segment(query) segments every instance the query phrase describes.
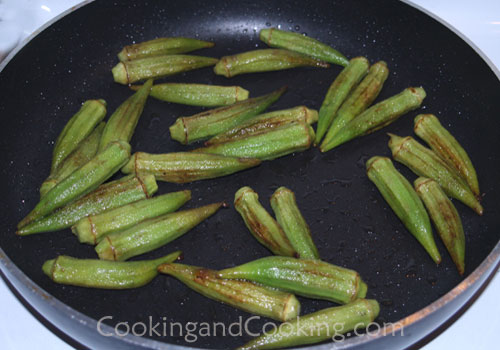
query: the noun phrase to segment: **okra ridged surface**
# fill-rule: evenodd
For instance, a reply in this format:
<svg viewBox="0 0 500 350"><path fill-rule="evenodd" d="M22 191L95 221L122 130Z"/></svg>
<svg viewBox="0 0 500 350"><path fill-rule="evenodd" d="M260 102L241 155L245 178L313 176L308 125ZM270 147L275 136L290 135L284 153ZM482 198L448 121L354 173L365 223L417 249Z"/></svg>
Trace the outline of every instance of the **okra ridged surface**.
<svg viewBox="0 0 500 350"><path fill-rule="evenodd" d="M416 174L420 176L431 178L437 181L449 196L459 200L480 215L483 213L483 208L465 181L451 168L433 151L425 147L410 136L404 138L390 133L389 149L390 148L394 159L410 168Z"/></svg>
<svg viewBox="0 0 500 350"><path fill-rule="evenodd" d="M157 180L161 181L177 183L186 183L206 179L221 177L259 165L261 160L254 158L247 158L229 157L221 155L189 152L183 152L160 154L152 154L141 152L136 152L130 159L126 165L122 168L122 172L126 174L134 173L139 174L150 174L155 176Z"/></svg>
<svg viewBox="0 0 500 350"><path fill-rule="evenodd" d="M421 177L415 180L414 185L416 191L424 203L438 233L451 256L460 274L463 275L465 268L465 237L460 217L454 205L448 198L438 183L431 179Z"/></svg>
<svg viewBox="0 0 500 350"><path fill-rule="evenodd" d="M178 279L192 289L208 298L227 304L247 312L284 322L296 318L300 312L300 304L296 297L292 294L269 288L246 281L223 279L217 276L217 271L198 267L179 264L163 264L158 268L161 273L170 275Z"/></svg>
<svg viewBox="0 0 500 350"><path fill-rule="evenodd" d="M356 271L333 265L317 259L302 259L280 256L273 256L255 260L245 264L219 271L219 277L233 279L244 279L313 299L322 299L344 304L348 303L358 298L365 298L367 290L367 286Z"/></svg>
<svg viewBox="0 0 500 350"><path fill-rule="evenodd" d="M397 170L390 159L386 157L375 156L369 159L366 164L368 178L375 184L383 197L395 213L405 226L424 248L436 264L441 263L441 258L432 234L432 229L429 217L422 202L410 183Z"/></svg>

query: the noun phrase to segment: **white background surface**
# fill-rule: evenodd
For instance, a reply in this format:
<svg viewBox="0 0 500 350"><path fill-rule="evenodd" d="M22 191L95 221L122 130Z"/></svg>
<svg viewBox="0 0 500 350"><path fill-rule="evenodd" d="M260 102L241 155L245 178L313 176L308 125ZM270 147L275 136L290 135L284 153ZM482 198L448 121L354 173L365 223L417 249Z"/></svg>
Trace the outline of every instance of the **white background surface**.
<svg viewBox="0 0 500 350"><path fill-rule="evenodd" d="M450 23L480 48L496 66L500 68L500 0L415 0L414 2ZM454 323L445 331L431 342L424 346L424 350L461 349L498 349L498 334L500 330L500 303L498 299L500 292L500 274L496 272L496 276L474 304ZM8 289L4 282L0 278L0 348L4 350L29 350L37 348L56 350L67 350L72 348L54 335L32 316ZM42 24L65 9L77 4L80 0L0 0L0 60L3 53L14 46Z"/></svg>

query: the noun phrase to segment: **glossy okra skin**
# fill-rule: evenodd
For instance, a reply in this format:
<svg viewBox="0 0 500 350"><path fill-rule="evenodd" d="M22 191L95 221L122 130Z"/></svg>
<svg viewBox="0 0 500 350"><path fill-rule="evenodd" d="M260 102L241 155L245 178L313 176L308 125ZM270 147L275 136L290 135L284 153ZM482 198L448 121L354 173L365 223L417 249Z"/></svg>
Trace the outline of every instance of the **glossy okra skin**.
<svg viewBox="0 0 500 350"><path fill-rule="evenodd" d="M103 150L108 146L110 142L118 140L129 142L131 139L143 110L153 82L152 80L148 80L142 87L119 106L110 117L104 129L99 146L99 152Z"/></svg>
<svg viewBox="0 0 500 350"><path fill-rule="evenodd" d="M242 265L218 271L221 278L248 280L310 298L327 300L344 304L351 302L358 298L364 298L368 288L357 272L327 263L317 259L302 259L280 256L273 256L258 259Z"/></svg>
<svg viewBox="0 0 500 350"><path fill-rule="evenodd" d="M100 259L107 260L123 261L135 256L148 252L161 247L181 236L212 215L221 207L223 203L215 203L206 206L167 214L154 218L146 220L136 225L124 230L115 232L105 236L95 248Z"/></svg>
<svg viewBox="0 0 500 350"><path fill-rule="evenodd" d="M238 102L232 105L221 107L203 112L187 117L179 117L176 121L170 128L171 138L183 144L188 144L192 142L208 138L223 132L236 126L259 114L280 98L286 90L285 86L268 94Z"/></svg>
<svg viewBox="0 0 500 350"><path fill-rule="evenodd" d="M437 182L431 179L421 177L415 180L414 185L416 191L424 203L437 231L448 251L460 274L463 275L465 268L465 237L460 217L455 207L446 195Z"/></svg>
<svg viewBox="0 0 500 350"><path fill-rule="evenodd" d="M276 128L295 122L299 122L306 123L310 125L318 121L318 112L303 106L298 106L292 108L265 113L252 118L246 122L240 124L235 127L213 137L205 142L205 146L222 143L229 141L246 137L248 135L253 135L265 132L271 129Z"/></svg>
<svg viewBox="0 0 500 350"><path fill-rule="evenodd" d="M150 96L163 101L187 105L207 107L213 107L230 105L240 101L247 100L249 95L249 91L239 86L225 86L201 84L175 83L165 83L161 84L153 85L151 89ZM136 85L129 87L133 90L137 90L141 87Z"/></svg>
<svg viewBox="0 0 500 350"><path fill-rule="evenodd" d="M209 48L215 45L213 42L204 41L190 38L176 37L164 37L125 46L118 54L119 61L129 61L149 57L165 55L169 55L185 53L204 48Z"/></svg>
<svg viewBox="0 0 500 350"><path fill-rule="evenodd" d="M150 282L158 274L157 267L163 264L172 262L178 259L182 253L178 251L157 259L140 261L126 262L114 262L95 259L79 259L67 256L59 256L55 259L49 260L44 263L42 268L43 272L55 282L62 284L93 288L108 289L127 289L140 287Z"/></svg>
<svg viewBox="0 0 500 350"><path fill-rule="evenodd" d="M338 110L325 137L324 142L327 143L334 138L343 127L357 116L367 109L378 96L389 73L386 63L382 61L380 61L371 66L367 74L356 88L352 92Z"/></svg>
<svg viewBox="0 0 500 350"><path fill-rule="evenodd" d="M278 49L261 49L240 53L235 55L222 57L219 62L215 65L214 70L215 74L224 76L228 78L241 74L261 72L274 71L308 66L312 67L329 68L329 64L293 51Z"/></svg>
<svg viewBox="0 0 500 350"><path fill-rule="evenodd" d="M222 143L210 145L206 147L196 149L192 152L216 154L235 157L256 158L262 160L270 160L287 155L291 153L303 151L310 148L314 140L314 130L308 123L294 122L277 128L272 128L256 134L230 140Z"/></svg>
<svg viewBox="0 0 500 350"><path fill-rule="evenodd" d="M451 168L433 151L425 147L410 136L404 138L396 135L390 134L389 148L390 148L394 159L410 168L417 175L433 179L439 183L448 196L455 198L464 203L481 216L483 212L483 208L465 181Z"/></svg>
<svg viewBox="0 0 500 350"><path fill-rule="evenodd" d="M267 248L276 255L297 257L299 255L293 247L285 233L280 226L260 203L256 191L246 186L241 188L235 193L234 204L235 208L244 220L246 226L257 241Z"/></svg>
<svg viewBox="0 0 500 350"><path fill-rule="evenodd" d="M367 74L369 67L369 63L367 59L363 57L357 57L350 60L349 63L335 79L329 88L323 101L319 113L319 118L317 127L315 144L319 144L330 127L339 108L349 95L352 90L356 87L363 77Z"/></svg>
<svg viewBox="0 0 500 350"><path fill-rule="evenodd" d="M152 196L158 189L155 179L153 175L147 175L142 177L128 176L115 181L103 184L87 195L61 208L53 213L46 216L19 229L16 233L19 235L26 235L44 232L55 231L70 227L86 216L95 214Z"/></svg>
<svg viewBox="0 0 500 350"><path fill-rule="evenodd" d="M49 177L43 182L40 188L40 195L42 197L56 185L76 170L92 159L96 155L102 133L104 129L105 123L101 122L88 137L81 142L76 149L63 160L54 173L51 173Z"/></svg>
<svg viewBox="0 0 500 350"><path fill-rule="evenodd" d="M476 172L467 153L450 132L443 127L436 116L429 114L420 114L415 118L414 129L415 133L428 144L431 149L446 162L449 166L457 171L465 180L475 195L479 197L480 191Z"/></svg>
<svg viewBox="0 0 500 350"><path fill-rule="evenodd" d="M158 267L159 272L170 275L178 279L190 288L206 297L229 305L250 313L270 318L284 322L296 318L300 312L300 304L296 297L292 294L269 288L246 281L225 279L219 278L216 271L198 267L179 264L164 264Z"/></svg>
<svg viewBox="0 0 500 350"><path fill-rule="evenodd" d="M155 176L157 180L176 183L186 183L206 179L221 177L259 165L261 160L253 158L244 158L228 157L221 155L187 152L183 152L160 154L152 154L141 152L137 152L132 156L127 164L122 168L122 172L126 174L134 173L139 174L151 174Z"/></svg>
<svg viewBox="0 0 500 350"><path fill-rule="evenodd" d="M105 150L99 153L87 163L75 171L55 186L46 194L29 214L19 223L18 228L22 228L28 224L43 217L57 209L91 192L108 179L126 163L130 157L130 145L122 141L111 142Z"/></svg>
<svg viewBox="0 0 500 350"><path fill-rule="evenodd" d="M301 34L287 31L283 31L276 28L271 28L267 29L262 29L259 34L260 39L268 45L274 47L285 49L301 53L302 54L313 57L319 60L340 65L345 67L349 64L349 60L342 54L333 48L315 39Z"/></svg>
<svg viewBox="0 0 500 350"><path fill-rule="evenodd" d="M58 137L54 145L52 162L51 173L55 172L67 156L73 152L83 140L89 136L95 128L104 118L106 114L106 101L102 100L89 100L83 103L82 107L80 109L67 123Z"/></svg>
<svg viewBox="0 0 500 350"><path fill-rule="evenodd" d="M319 253L312 239L310 229L299 209L296 202L295 195L292 191L285 187L279 187L273 194L270 200L271 206L275 214L277 221L282 228L289 240L291 244L298 254L299 258L310 259L319 259Z"/></svg>
<svg viewBox="0 0 500 350"><path fill-rule="evenodd" d="M432 229L429 217L422 202L410 183L397 170L390 159L386 157L375 156L369 159L366 164L368 178L374 183L388 204L405 226L424 248L436 264L441 263L441 258L432 234Z"/></svg>
<svg viewBox="0 0 500 350"><path fill-rule="evenodd" d="M287 327L279 327L276 332L265 333L236 349L240 350L263 349L279 349L317 343L327 340L354 330L358 331L369 326L378 316L380 308L378 302L372 299L358 299L349 304L325 309L309 314L302 316L298 319L289 321Z"/></svg>
<svg viewBox="0 0 500 350"><path fill-rule="evenodd" d="M378 103L369 108L349 122L338 132L336 136L329 140L325 139L320 148L322 152L328 151L342 144L355 138L378 130L390 124L406 113L419 107L426 96L426 94L423 88L413 88L412 87L404 90L400 93Z"/></svg>
<svg viewBox="0 0 500 350"><path fill-rule="evenodd" d="M123 230L135 225L145 220L176 211L191 198L191 191L186 190L164 194L150 199L144 199L95 215L91 215L81 219L72 227L72 231L76 234L80 242L94 245L101 241L103 237L114 232Z"/></svg>
<svg viewBox="0 0 500 350"><path fill-rule="evenodd" d="M114 81L125 85L149 79L153 79L160 78L180 73L191 70L197 69L214 65L218 62L217 58L189 55L163 55L143 58L131 61L119 62L112 70Z"/></svg>

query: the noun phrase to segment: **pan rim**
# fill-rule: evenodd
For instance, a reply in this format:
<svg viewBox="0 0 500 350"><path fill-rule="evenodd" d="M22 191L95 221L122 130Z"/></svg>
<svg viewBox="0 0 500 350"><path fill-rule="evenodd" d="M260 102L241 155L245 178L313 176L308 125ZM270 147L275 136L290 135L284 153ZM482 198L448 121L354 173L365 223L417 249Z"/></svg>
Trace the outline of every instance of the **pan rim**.
<svg viewBox="0 0 500 350"><path fill-rule="evenodd" d="M443 296L427 306L412 314L396 322L382 328L375 334L366 334L344 340L338 343L330 343L314 346L315 349L349 349L363 345L389 335L395 334L405 328L417 323L437 312L458 297L472 288L480 278L484 277L481 286L487 279L500 265L500 239L490 253L470 275ZM172 344L128 334L122 337L117 336L110 325L100 324L94 319L72 308L50 294L36 284L15 265L0 246L0 269L5 275L6 279L10 282L10 278L14 278L31 292L35 294L38 299L43 300L56 311L77 322L82 326L96 332L99 326L103 333L111 333L110 337L136 347L156 349L171 349L175 350L200 349L191 347ZM414 8L435 20L457 35L481 57L500 81L500 71L484 52L466 36L445 20L409 0L400 0L401 2ZM0 64L0 74L12 59L32 40L47 28L69 14L95 1L96 0L85 0L53 18L35 31L14 48ZM45 319L59 329L60 327L42 314ZM32 302L23 296L26 301L36 309ZM12 287L19 291L14 283Z"/></svg>

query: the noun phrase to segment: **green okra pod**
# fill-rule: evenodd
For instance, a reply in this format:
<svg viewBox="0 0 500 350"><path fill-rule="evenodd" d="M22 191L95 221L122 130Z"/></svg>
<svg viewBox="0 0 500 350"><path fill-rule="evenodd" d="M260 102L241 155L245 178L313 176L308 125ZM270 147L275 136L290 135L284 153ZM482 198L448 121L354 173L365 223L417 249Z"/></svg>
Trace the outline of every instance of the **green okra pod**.
<svg viewBox="0 0 500 350"><path fill-rule="evenodd" d="M369 159L366 164L368 178L375 184L386 201L405 226L424 248L436 264L441 263L441 258L432 234L432 229L429 217L422 202L410 183L397 170L390 159L386 157L375 156Z"/></svg>
<svg viewBox="0 0 500 350"><path fill-rule="evenodd" d="M152 196L158 189L154 175L147 175L139 177L135 177L131 175L102 185L87 195L77 200L42 218L23 227L16 232L19 235L26 235L44 232L55 231L70 227L86 216L95 214Z"/></svg>
<svg viewBox="0 0 500 350"><path fill-rule="evenodd" d="M277 220L279 224L283 229L291 244L298 254L299 258L310 259L319 259L319 253L312 239L310 229L302 215L297 205L294 192L285 187L279 187L273 194L270 200L271 206L275 214Z"/></svg>
<svg viewBox="0 0 500 350"><path fill-rule="evenodd" d="M84 103L80 109L67 123L58 137L54 146L51 170L51 174L55 172L67 156L75 150L81 142L91 134L94 129L104 118L106 114L106 101L102 100L89 100Z"/></svg>
<svg viewBox="0 0 500 350"><path fill-rule="evenodd" d="M62 284L84 287L106 289L127 289L140 287L150 282L158 273L157 269L161 264L170 263L178 259L182 253L178 251L166 256L152 260L125 262L106 261L95 259L79 259L63 255L45 262L42 268L43 272L55 282Z"/></svg>
<svg viewBox="0 0 500 350"><path fill-rule="evenodd" d="M192 152L216 154L235 157L250 157L265 160L270 160L296 152L303 151L310 148L314 140L314 130L309 124L300 122L295 122L276 128L272 128L266 131L256 134L230 140L222 143L210 145L206 147L196 149Z"/></svg>
<svg viewBox="0 0 500 350"><path fill-rule="evenodd" d="M372 299L358 299L349 304L325 309L309 314L300 317L287 323L287 327L279 327L275 332L265 333L242 346L237 348L237 350L270 349L279 349L317 343L340 336L353 330L359 331L360 329L368 327L378 316L380 308L378 302Z"/></svg>
<svg viewBox="0 0 500 350"><path fill-rule="evenodd" d="M342 54L333 48L317 40L301 34L287 31L283 31L276 28L271 28L267 29L262 29L259 34L260 39L268 45L274 47L285 49L301 53L302 54L313 57L319 60L339 65L346 66L349 64L349 60Z"/></svg>
<svg viewBox="0 0 500 350"><path fill-rule="evenodd" d="M347 98L338 110L327 133L326 133L324 141L327 144L336 136L343 127L357 116L368 108L377 97L381 90L385 81L388 77L389 71L385 62L381 61L372 65L369 70L368 73L360 83Z"/></svg>
<svg viewBox="0 0 500 350"><path fill-rule="evenodd" d="M222 57L219 62L215 65L214 70L215 74L224 76L228 78L241 74L282 70L307 66L314 67L329 68L329 64L293 51L278 49L261 49L240 53L235 55Z"/></svg>
<svg viewBox="0 0 500 350"><path fill-rule="evenodd" d="M219 277L230 279L243 279L259 283L310 298L328 300L339 303L346 304L358 298L364 298L368 289L357 272L327 263L317 259L299 259L281 256L273 256L258 259L242 265L219 271Z"/></svg>
<svg viewBox="0 0 500 350"><path fill-rule="evenodd" d="M317 127L315 144L320 144L323 137L328 130L338 110L349 94L358 84L361 79L367 74L369 67L369 63L367 59L363 57L357 57L350 60L349 63L335 79L329 88L323 101L319 111L319 118Z"/></svg>
<svg viewBox="0 0 500 350"><path fill-rule="evenodd" d="M73 233L77 235L80 242L94 245L101 241L104 236L114 232L123 230L135 225L145 220L176 211L191 198L191 191L185 190L166 194L149 199L144 199L110 210L94 215L90 215L79 220L72 228Z"/></svg>
<svg viewBox="0 0 500 350"><path fill-rule="evenodd" d="M172 264L168 263L158 267L158 270L162 273L170 275L178 279L190 288L206 297L229 305L250 313L270 318L284 322L296 318L300 312L300 304L296 297L292 294L265 287L246 281L222 279L217 276L217 271L191 266L179 264Z"/></svg>
<svg viewBox="0 0 500 350"><path fill-rule="evenodd" d="M453 135L442 126L437 117L431 114L420 114L415 118L414 129L415 133L429 145L432 150L446 162L449 166L457 171L465 180L475 195L479 197L480 191L476 172L468 155L463 148L453 136Z"/></svg>
<svg viewBox="0 0 500 350"><path fill-rule="evenodd" d="M371 133L384 127L390 124L406 113L419 107L426 96L424 88L415 88L411 87L404 90L400 93L384 100L372 106L356 117L348 123L338 132L336 136L329 140L325 140L321 145L321 151L326 152L340 145L357 137Z"/></svg>
<svg viewBox="0 0 500 350"><path fill-rule="evenodd" d="M410 168L417 175L433 179L439 183L448 196L455 198L471 208L481 216L483 212L483 208L465 181L436 154L436 153L422 145L410 136L404 138L389 133L390 138L389 145L394 159Z"/></svg>
<svg viewBox="0 0 500 350"><path fill-rule="evenodd" d="M292 245L285 233L280 226L260 203L258 198L258 194L249 187L246 186L239 189L235 194L234 203L235 209L239 212L251 234L257 239L257 241L267 248L276 255L289 256L298 256L297 252Z"/></svg>
<svg viewBox="0 0 500 350"><path fill-rule="evenodd" d="M248 135L253 135L265 132L270 129L275 128L295 122L299 122L306 123L310 125L318 121L318 115L317 111L308 108L304 106L298 106L292 108L270 112L256 116L245 122L235 127L213 137L205 142L205 146L222 143L232 140L246 137Z"/></svg>
<svg viewBox="0 0 500 350"><path fill-rule="evenodd" d="M165 83L161 84L153 85L151 89L150 96L163 101L194 106L211 107L224 106L233 104L240 101L247 100L249 95L249 91L239 86L225 86L201 84L173 83ZM137 90L141 87L134 85L129 87L133 90Z"/></svg>
<svg viewBox="0 0 500 350"><path fill-rule="evenodd" d="M280 98L282 94L286 91L286 86L268 94L254 98L238 102L232 105L218 108L202 112L192 116L177 118L176 122L170 127L171 138L183 144L188 144L192 142L208 138L223 132L236 126L259 114Z"/></svg>
<svg viewBox="0 0 500 350"><path fill-rule="evenodd" d="M102 134L99 146L99 152L105 149L110 142L119 140L129 142L131 139L143 110L153 82L152 80L148 80L142 87L119 106L110 117Z"/></svg>
<svg viewBox="0 0 500 350"><path fill-rule="evenodd" d="M130 258L159 248L174 240L184 234L215 213L224 203L215 203L206 206L167 214L154 218L146 220L136 225L124 230L115 232L105 236L95 248L100 259L122 261Z"/></svg>
<svg viewBox="0 0 500 350"><path fill-rule="evenodd" d="M178 54L185 53L204 48L210 48L216 45L212 42L204 41L190 38L176 37L164 37L125 46L118 54L119 61L130 61L143 58L157 56Z"/></svg>
<svg viewBox="0 0 500 350"><path fill-rule="evenodd" d="M143 58L131 61L119 62L112 70L113 77L115 82L126 85L140 81L165 77L187 71L197 69L214 65L218 62L217 58L189 55L163 55Z"/></svg>
<svg viewBox="0 0 500 350"><path fill-rule="evenodd" d="M460 274L463 275L465 268L465 237L460 217L455 207L443 191L437 182L431 179L420 177L414 181L415 190L418 194L424 203L431 218L439 234Z"/></svg>
<svg viewBox="0 0 500 350"><path fill-rule="evenodd" d="M28 224L43 217L57 209L91 192L108 179L126 163L130 157L130 145L122 141L114 141L103 151L99 153L87 163L75 171L55 186L46 194L29 214L19 223L18 228L22 228Z"/></svg>
<svg viewBox="0 0 500 350"><path fill-rule="evenodd" d="M215 178L224 176L259 165L261 160L253 158L244 158L228 157L220 155L188 152L183 152L160 154L152 154L141 152L137 152L132 156L127 164L122 168L122 172L126 174L132 173L141 174L151 174L155 176L157 180L176 183L184 183L207 179Z"/></svg>
<svg viewBox="0 0 500 350"><path fill-rule="evenodd" d="M96 155L102 133L104 129L105 123L101 122L88 137L81 142L76 149L63 160L54 173L51 173L49 177L43 182L40 188L40 195L42 197L56 185L76 170L86 163Z"/></svg>

